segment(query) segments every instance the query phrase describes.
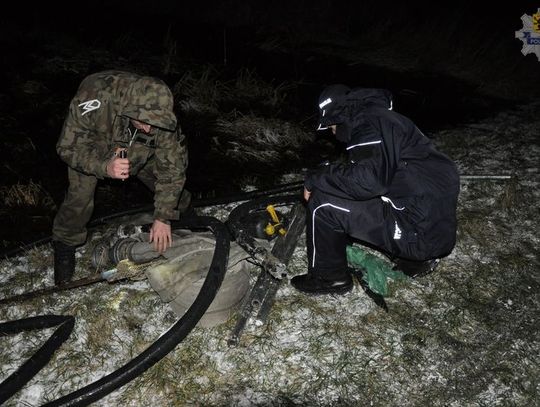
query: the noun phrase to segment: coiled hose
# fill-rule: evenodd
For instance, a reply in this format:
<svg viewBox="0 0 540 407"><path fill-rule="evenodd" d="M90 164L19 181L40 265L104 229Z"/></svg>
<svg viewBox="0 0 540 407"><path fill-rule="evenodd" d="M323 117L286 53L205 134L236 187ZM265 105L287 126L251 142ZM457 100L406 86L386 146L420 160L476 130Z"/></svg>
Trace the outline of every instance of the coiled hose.
<svg viewBox="0 0 540 407"><path fill-rule="evenodd" d="M173 228L196 229L210 229L215 236L216 244L211 264L208 273L199 293L190 307L182 317L171 328L144 351L121 368L82 388L49 403L43 406L85 406L102 398L140 375L159 361L177 346L193 329L212 303L222 283L227 267L230 244L230 237L229 232L224 224L214 217L202 216L183 220L174 224ZM24 375L16 375L8 378L9 382L2 383L0 394L5 395L6 400L22 387L50 358L52 354L50 345L48 352L44 351L39 358L40 362L32 370L28 369ZM73 317L67 317L71 323L71 329L62 336L63 340L58 345L66 339L73 327ZM7 324L16 324L16 320ZM58 338L55 343L60 342Z"/></svg>
<svg viewBox="0 0 540 407"><path fill-rule="evenodd" d="M231 239L237 236L242 219L253 210L261 209L271 203L292 203L299 199L299 195L286 195L282 196L266 196L241 205L237 209L232 211L226 225L214 217L200 216L184 219L172 223L172 229L210 229L216 238L216 245L209 271L199 293L193 303L180 320L141 354L117 370L78 390L46 404L42 407L65 406L85 406L102 398L137 377L155 364L176 347L193 329L212 303L222 283L227 267ZM29 329L36 329L40 326L48 327L53 323L62 325L32 358L32 363L28 362L0 385L0 403L8 399L27 383L51 358L53 353L69 336L73 328L74 320L73 316L41 316L34 319L7 322L0 326L0 334L12 331L14 325L26 326L32 322L36 327ZM229 202L239 201L237 196ZM294 189L298 188L298 183L294 183ZM125 213L115 215L122 217Z"/></svg>

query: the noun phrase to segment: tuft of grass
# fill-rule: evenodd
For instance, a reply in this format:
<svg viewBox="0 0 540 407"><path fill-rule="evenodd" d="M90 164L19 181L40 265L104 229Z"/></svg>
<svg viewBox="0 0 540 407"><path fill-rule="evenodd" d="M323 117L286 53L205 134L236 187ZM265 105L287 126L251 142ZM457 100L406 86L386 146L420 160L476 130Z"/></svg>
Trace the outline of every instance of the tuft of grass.
<svg viewBox="0 0 540 407"><path fill-rule="evenodd" d="M235 78L227 78L224 73L212 65L207 65L196 71L192 70L185 73L176 83L173 88L173 92L179 100L182 111L213 112L219 115L225 115L233 112L242 112L246 114L253 112L264 116L275 115L283 110L289 92L295 88L295 84L283 82L278 84L266 81L259 77L255 71L246 68L240 69Z"/></svg>
<svg viewBox="0 0 540 407"><path fill-rule="evenodd" d="M16 184L8 186L0 186L0 202L5 209L10 210L14 208L26 207L35 208L39 207L53 210L57 209L50 194L40 185L30 180L28 184Z"/></svg>
<svg viewBox="0 0 540 407"><path fill-rule="evenodd" d="M187 110L204 111L208 110L213 111L217 109L220 96L223 92L223 84L219 79L219 73L215 67L211 65L207 65L197 72L193 71L186 72L176 83L173 88L173 92L180 100L180 105L183 110Z"/></svg>
<svg viewBox="0 0 540 407"><path fill-rule="evenodd" d="M526 200L522 199L527 195L521 190L517 176L513 176L506 184L502 193L498 198L498 204L501 208L507 212L512 212L523 205L520 204Z"/></svg>
<svg viewBox="0 0 540 407"><path fill-rule="evenodd" d="M289 122L276 119L269 119L248 115L234 118L232 121L219 119L216 124L218 131L222 136L215 140L216 146L223 153L236 161L243 162L255 161L268 163L286 159L298 160L301 148L309 137L301 128Z"/></svg>
<svg viewBox="0 0 540 407"><path fill-rule="evenodd" d="M257 75L256 71L246 68L242 68L239 72L237 77L228 83L228 91L224 96L224 101L230 104L239 104L240 110L251 110L255 106L261 105L264 109L259 113L263 114L265 109L269 109L274 114L282 111L287 99L288 93L296 88L293 83L282 82L276 85L275 83L265 81Z"/></svg>

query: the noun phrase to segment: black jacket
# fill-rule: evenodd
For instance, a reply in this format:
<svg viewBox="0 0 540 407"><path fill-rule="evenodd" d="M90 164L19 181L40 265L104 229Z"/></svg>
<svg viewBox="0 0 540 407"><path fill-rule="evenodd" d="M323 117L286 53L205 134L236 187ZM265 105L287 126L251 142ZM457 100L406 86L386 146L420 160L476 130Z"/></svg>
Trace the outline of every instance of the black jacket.
<svg viewBox="0 0 540 407"><path fill-rule="evenodd" d="M345 163L330 164L315 171L306 177L305 186L310 191L316 189L333 196L353 200L381 199L392 206L392 216L401 222L413 226L434 246L430 249L434 256L450 253L455 243L457 198L459 193L459 176L455 163L444 154L436 150L431 141L407 118L391 110L391 95L387 90L357 88L348 93L345 101L335 113L334 121L337 125L337 138L346 143L348 159Z"/></svg>

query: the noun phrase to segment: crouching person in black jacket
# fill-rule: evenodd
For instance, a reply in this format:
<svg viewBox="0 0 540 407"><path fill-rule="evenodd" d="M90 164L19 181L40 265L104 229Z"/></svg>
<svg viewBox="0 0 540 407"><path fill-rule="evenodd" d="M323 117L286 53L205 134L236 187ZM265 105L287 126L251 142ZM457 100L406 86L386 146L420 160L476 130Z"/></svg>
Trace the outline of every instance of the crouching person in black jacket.
<svg viewBox="0 0 540 407"><path fill-rule="evenodd" d="M306 229L308 273L293 277L290 283L298 290L313 294L339 294L351 291L353 284L347 262L346 247L351 237L383 252L395 262L398 269L413 277L429 271L439 258L449 255L454 248L456 237L456 209L459 190L459 176L454 162L436 149L428 138L407 118L392 110L392 94L384 89L352 88L342 85L333 85L326 88L319 98L320 130L329 128L340 142L346 145L347 158L346 162L323 165L311 172L305 179L304 192L308 210Z"/></svg>

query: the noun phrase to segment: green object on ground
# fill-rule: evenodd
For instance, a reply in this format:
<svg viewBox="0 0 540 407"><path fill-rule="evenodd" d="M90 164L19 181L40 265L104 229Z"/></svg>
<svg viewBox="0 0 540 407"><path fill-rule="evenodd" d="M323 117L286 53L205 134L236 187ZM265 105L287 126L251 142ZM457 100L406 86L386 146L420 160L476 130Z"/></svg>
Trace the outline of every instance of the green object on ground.
<svg viewBox="0 0 540 407"><path fill-rule="evenodd" d="M368 285L371 291L382 296L388 296L388 279L399 281L407 279L407 277L403 272L392 269L392 264L358 246L350 245L346 249L347 257L349 264L353 267L362 271L362 278Z"/></svg>

